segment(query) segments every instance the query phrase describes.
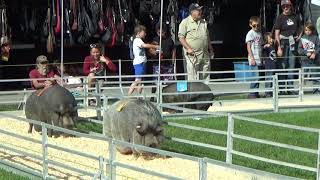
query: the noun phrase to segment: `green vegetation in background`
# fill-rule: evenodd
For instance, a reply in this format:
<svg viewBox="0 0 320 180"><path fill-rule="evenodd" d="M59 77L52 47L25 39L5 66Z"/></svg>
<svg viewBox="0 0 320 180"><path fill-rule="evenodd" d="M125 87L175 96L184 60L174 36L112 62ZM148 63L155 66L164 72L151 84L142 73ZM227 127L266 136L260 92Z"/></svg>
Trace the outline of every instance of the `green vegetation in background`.
<svg viewBox="0 0 320 180"><path fill-rule="evenodd" d="M0 105L0 111L13 111L18 110L18 104L4 104Z"/></svg>
<svg viewBox="0 0 320 180"><path fill-rule="evenodd" d="M234 130L236 134L282 143L313 149L317 149L318 134L271 126L236 120ZM316 167L317 155L303 152L256 143L238 139L234 139L234 150L270 159L308 166L312 167ZM285 113L274 113L251 116L263 120L302 126L316 128L320 128L319 111L307 111L309 112ZM233 164L235 164L274 173L308 179L316 179L316 174L308 171L295 169L254 160L239 156L233 154ZM165 126L165 132L166 136L184 139L220 146L226 147L226 143L227 139L225 135L220 135L172 127L170 126ZM224 151L210 149L176 142L168 140L161 145L161 149L201 157L206 157L222 161L225 161L226 156ZM194 126L227 131L227 117L221 117L219 118L210 118L199 120L188 119L172 120L168 121L175 122ZM93 123L85 122L81 122L77 127L89 131L102 132L102 126Z"/></svg>
<svg viewBox="0 0 320 180"><path fill-rule="evenodd" d="M2 169L0 169L0 179L3 180L29 180L29 178L20 176L10 172L6 171Z"/></svg>

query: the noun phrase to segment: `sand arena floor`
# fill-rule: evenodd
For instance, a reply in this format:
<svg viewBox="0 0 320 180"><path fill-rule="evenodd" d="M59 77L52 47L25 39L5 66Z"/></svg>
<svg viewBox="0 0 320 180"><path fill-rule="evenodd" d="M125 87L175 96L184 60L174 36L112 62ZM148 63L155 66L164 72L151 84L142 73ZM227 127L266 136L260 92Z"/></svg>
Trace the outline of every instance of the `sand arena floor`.
<svg viewBox="0 0 320 180"><path fill-rule="evenodd" d="M138 167L172 175L177 176L183 179L198 179L199 169L197 162L175 158L156 158L152 160L146 160L142 158L137 159L131 155L127 155L127 156L117 153L116 157L119 162L127 164L134 165ZM49 143L52 144L61 146L87 153L108 158L108 144L107 142L85 138L71 137L60 137L58 138L49 138ZM93 160L68 153L65 153L49 148L49 159L93 172L97 172L99 165L98 161ZM260 176L245 172L235 170L220 166L208 164L208 179L220 180L263 179L273 179L267 176ZM23 156L0 148L0 159L8 161L30 168L42 172L42 162L29 157ZM41 135L35 131L31 134L27 134L28 127L27 123L8 118L0 118L0 129L12 132L39 140L41 140ZM40 145L0 134L0 143L7 146L41 156L42 149ZM57 178L58 179L91 179L91 178L54 166L49 165L49 175ZM122 168L117 168L117 179L161 179L156 177L155 177ZM95 111L86 110L82 110L79 113L82 117L95 115ZM13 113L24 118L23 112Z"/></svg>

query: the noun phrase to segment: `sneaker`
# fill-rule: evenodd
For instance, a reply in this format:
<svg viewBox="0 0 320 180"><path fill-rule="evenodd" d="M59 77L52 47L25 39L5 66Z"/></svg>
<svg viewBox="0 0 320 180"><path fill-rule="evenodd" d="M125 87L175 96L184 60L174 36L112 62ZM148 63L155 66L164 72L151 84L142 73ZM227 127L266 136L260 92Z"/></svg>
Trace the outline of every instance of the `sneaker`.
<svg viewBox="0 0 320 180"><path fill-rule="evenodd" d="M273 94L271 93L266 93L265 96L267 98L273 97Z"/></svg>
<svg viewBox="0 0 320 180"><path fill-rule="evenodd" d="M96 100L91 99L90 101L89 99L89 106L96 106Z"/></svg>

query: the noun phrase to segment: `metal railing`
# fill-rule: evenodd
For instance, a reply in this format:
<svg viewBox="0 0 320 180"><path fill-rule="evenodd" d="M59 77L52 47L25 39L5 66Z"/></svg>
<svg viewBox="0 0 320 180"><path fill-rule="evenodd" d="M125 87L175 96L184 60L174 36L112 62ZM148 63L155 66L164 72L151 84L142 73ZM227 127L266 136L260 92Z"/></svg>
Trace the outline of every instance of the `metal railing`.
<svg viewBox="0 0 320 180"><path fill-rule="evenodd" d="M227 121L227 131L193 126L169 121L168 125L172 127L190 130L199 132L208 133L216 135L220 135L225 136L227 141L226 146L221 146L193 141L174 137L170 137L171 140L176 142L215 150L224 151L226 155L225 162L229 164L233 164L233 154L251 159L273 164L287 167L292 168L313 172L317 174L317 180L320 179L319 175L320 171L319 167L320 165L320 130L315 128L311 128L268 121L252 118L237 115L229 113ZM303 147L282 143L272 141L243 135L234 133L235 124L241 121L277 127L284 128L288 130L295 130L305 132L316 133L318 137L316 141L317 145L317 149ZM268 145L274 147L278 147L290 150L312 154L318 155L316 156L317 162L316 167L313 167L297 164L271 159L238 151L233 147L235 140L242 140L263 145Z"/></svg>
<svg viewBox="0 0 320 180"><path fill-rule="evenodd" d="M255 92L264 93L272 93L273 95L270 101L272 104L272 108L256 109L254 111L262 111L267 110L277 112L283 107L279 107L279 99L283 97L298 97L301 103L305 98L306 91L309 91L320 87L316 84L309 86L305 85L306 82L315 82L320 80L320 67L312 67L308 68L296 69L290 69L285 72L282 70L254 70L232 71L226 71L198 72L198 74L204 73L215 74L223 74L241 72L273 72L277 74L270 76L259 76L259 82L257 77L248 77L246 81L240 81L236 78L231 78L213 79L206 83L210 86L212 90L211 93L217 94L218 98L214 101L227 102L231 100L220 100L218 95L222 94L224 96L236 94L243 94ZM89 107L88 103L90 99L96 99L98 108L102 106L102 94L108 96L108 99L118 99L127 97L126 92L132 82L132 80L135 76L131 75L122 75L120 71L118 76L103 76L99 78L108 80L100 83L96 83L94 87L88 88L88 81L87 77L76 77L82 79L83 84L80 84L80 89L74 88L69 89L79 94L75 99L83 101L82 106ZM164 81L160 80L160 85L157 84L158 80L148 80L142 82L145 84L143 93L140 95L134 95L129 97L138 97L159 99L158 103L162 104L162 97L168 95L175 95L183 93L187 94L198 93L205 93L203 92L182 92L166 94L167 93L162 93L162 88L166 86L167 83L180 82L176 80ZM32 92L31 90L25 90L21 91L0 91L0 95L13 94L24 94L24 96L19 99L9 100L8 99L0 102L1 104L18 103L24 103L28 94ZM260 83L262 85L266 83L272 83L272 87L268 88L252 89L244 88L246 89L226 89L222 91L214 90L220 87L240 86L239 85L247 86L254 82ZM142 75L141 77L157 78L159 77L172 75L173 76L184 76L187 74L162 74L160 75ZM279 95L277 94L286 91L295 91L299 93L297 95L287 96ZM10 80L0 80L0 83L9 82L30 81L30 79L14 79ZM296 79L291 79L287 80L279 79L279 77L284 75L296 75ZM156 88L156 93L154 94L145 92L151 88ZM172 103L169 105L187 104L191 102L177 102L176 104ZM293 82L295 86L289 85L284 86L280 83L288 83ZM315 69L319 71L315 72L308 72ZM209 103L205 102L197 101L196 103ZM196 82L204 82L206 81L200 80ZM131 80L123 80L130 78ZM305 107L306 105L301 106Z"/></svg>
<svg viewBox="0 0 320 180"><path fill-rule="evenodd" d="M225 164L208 158L200 158L168 151L161 150L117 140L101 135L93 135L85 134L47 124L41 122L19 117L5 113L0 113L0 116L30 123L41 126L42 132L41 140L34 139L27 136L19 135L6 130L0 130L0 134L4 134L21 140L39 144L42 146L41 156L32 154L25 151L15 149L5 145L0 145L0 148L11 151L18 154L24 155L42 162L42 171L33 171L20 165L12 164L19 169L26 169L29 173L44 179L54 179L54 176L49 176L49 172L50 170L49 165L53 165L79 174L91 177L93 179L109 179L111 180L116 179L117 173L117 167L128 169L153 176L169 179L182 179L175 175L171 175L164 173L160 173L154 170L150 170L123 163L116 158L116 146L124 146L148 152L159 154L165 156L174 157L199 163L198 164L199 170L198 180L206 180L208 171L207 166L209 164L232 168L256 175L263 175L267 174L271 177L276 177L282 179L294 179L289 177L264 172L248 168L232 165ZM79 137L89 138L94 140L107 141L109 145L108 152L109 153L108 158L104 157L101 155L86 153L65 147L52 144L49 143L47 133L47 132L50 129ZM85 169L79 169L52 159L51 160L48 154L49 149L54 149L60 151L95 160L99 164L96 172L92 172ZM6 162L0 159L0 163L6 164ZM219 131L209 131L217 133Z"/></svg>

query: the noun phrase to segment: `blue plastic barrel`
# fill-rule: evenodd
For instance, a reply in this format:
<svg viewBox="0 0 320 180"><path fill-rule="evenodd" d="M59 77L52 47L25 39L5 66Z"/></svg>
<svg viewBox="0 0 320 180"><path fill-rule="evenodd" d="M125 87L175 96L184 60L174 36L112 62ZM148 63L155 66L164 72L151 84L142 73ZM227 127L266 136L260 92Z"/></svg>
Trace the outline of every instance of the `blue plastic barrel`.
<svg viewBox="0 0 320 180"><path fill-rule="evenodd" d="M234 73L235 75L236 81L249 81L248 77L254 77L255 75L255 73L249 72L236 72ZM247 70L246 71L250 70L250 67L248 62L233 62L234 66L234 70L237 71L243 71Z"/></svg>

